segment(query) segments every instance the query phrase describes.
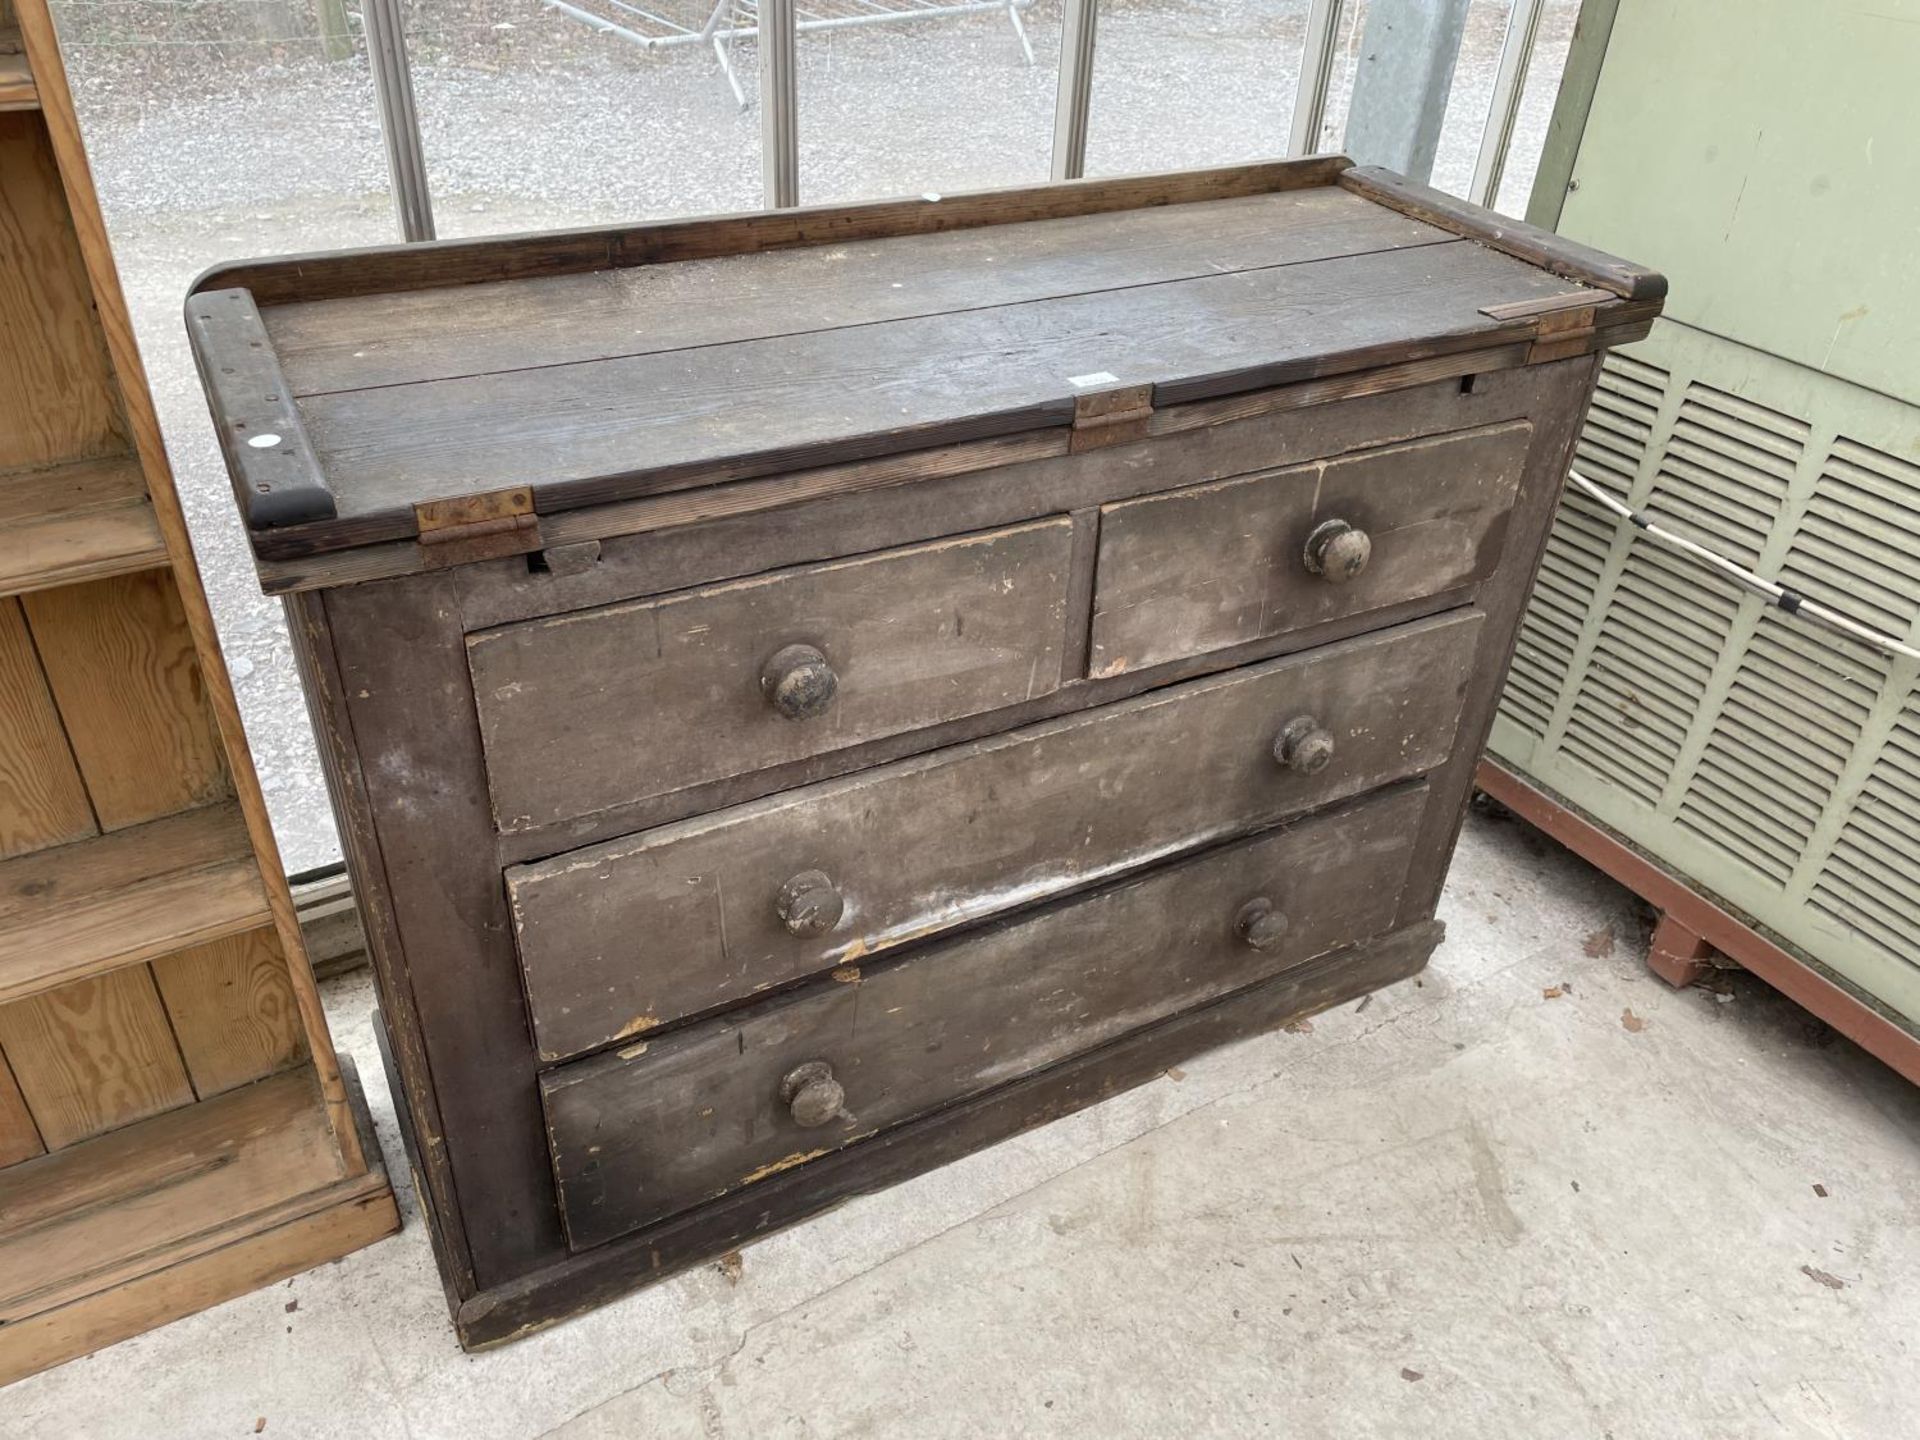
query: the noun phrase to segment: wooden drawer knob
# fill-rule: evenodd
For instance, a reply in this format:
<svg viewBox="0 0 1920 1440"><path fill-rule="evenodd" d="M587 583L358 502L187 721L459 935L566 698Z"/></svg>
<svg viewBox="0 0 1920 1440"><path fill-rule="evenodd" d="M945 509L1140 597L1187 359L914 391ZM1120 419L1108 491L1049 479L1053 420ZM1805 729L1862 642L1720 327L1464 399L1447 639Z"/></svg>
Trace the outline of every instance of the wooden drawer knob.
<svg viewBox="0 0 1920 1440"><path fill-rule="evenodd" d="M791 720L811 719L825 713L837 693L837 677L822 652L810 645L794 644L781 648L768 660L761 674L761 687L769 702L782 715Z"/></svg>
<svg viewBox="0 0 1920 1440"><path fill-rule="evenodd" d="M781 888L776 897L775 908L785 928L794 936L812 936L827 933L839 922L844 910L843 898L829 876L818 870L807 870L794 875Z"/></svg>
<svg viewBox="0 0 1920 1440"><path fill-rule="evenodd" d="M1235 919L1235 931L1246 944L1263 953L1270 953L1282 948L1290 926L1287 917L1275 908L1271 901L1263 897L1251 900L1242 906Z"/></svg>
<svg viewBox="0 0 1920 1440"><path fill-rule="evenodd" d="M781 1101L788 1105L791 1117L801 1128L815 1128L828 1124L841 1114L845 1097L843 1088L834 1077L831 1066L825 1061L808 1061L794 1068L782 1080L779 1092Z"/></svg>
<svg viewBox="0 0 1920 1440"><path fill-rule="evenodd" d="M1340 519L1330 519L1317 526L1307 538L1303 557L1306 568L1331 583L1342 584L1358 576L1367 566L1371 552L1371 541L1366 532Z"/></svg>
<svg viewBox="0 0 1920 1440"><path fill-rule="evenodd" d="M1335 738L1311 716L1301 716L1287 722L1273 744L1273 756L1278 763L1298 773L1312 775L1324 770L1334 757Z"/></svg>

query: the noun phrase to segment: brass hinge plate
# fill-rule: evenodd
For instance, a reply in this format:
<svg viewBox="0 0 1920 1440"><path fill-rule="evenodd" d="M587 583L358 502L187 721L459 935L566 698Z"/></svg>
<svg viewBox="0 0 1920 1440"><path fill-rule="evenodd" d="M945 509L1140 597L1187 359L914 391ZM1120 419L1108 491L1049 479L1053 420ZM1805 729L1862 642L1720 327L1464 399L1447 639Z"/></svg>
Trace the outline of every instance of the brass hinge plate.
<svg viewBox="0 0 1920 1440"><path fill-rule="evenodd" d="M474 495L421 502L414 507L419 543L428 568L439 569L541 549L543 543L530 487L517 487Z"/></svg>
<svg viewBox="0 0 1920 1440"><path fill-rule="evenodd" d="M1153 411L1151 384L1118 387L1076 396L1070 452L1077 453L1145 438Z"/></svg>

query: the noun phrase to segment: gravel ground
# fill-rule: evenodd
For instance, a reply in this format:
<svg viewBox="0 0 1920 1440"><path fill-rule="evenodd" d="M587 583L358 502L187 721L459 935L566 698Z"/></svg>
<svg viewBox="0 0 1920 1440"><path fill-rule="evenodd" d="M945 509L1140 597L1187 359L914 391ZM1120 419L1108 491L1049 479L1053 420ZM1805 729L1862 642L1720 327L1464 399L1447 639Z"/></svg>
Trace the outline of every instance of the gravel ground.
<svg viewBox="0 0 1920 1440"><path fill-rule="evenodd" d="M179 304L196 272L230 258L397 241L368 69L362 56L325 64L311 41L190 39L249 0L121 0L113 6L70 0L58 7L96 176L212 603L288 868L297 871L331 862L339 851L278 605L259 595L179 321ZM415 34L415 85L440 235L454 237L754 208L759 202L758 111L737 108L709 50L648 51L586 32L532 0L474 0L455 31L423 20ZM1004 15L807 35L800 45L802 197L808 203L1044 180L1059 52L1059 0L1039 0L1024 17L1036 59L1028 68ZM1113 173L1267 158L1285 148L1306 0L1110 0L1101 8L1088 172ZM1469 178L1508 9L1504 0L1474 0L1434 182L1457 192ZM1501 208L1521 213L1578 5L1575 0L1549 0ZM1364 0L1351 5L1324 148L1337 149ZM754 47L741 44L735 62L751 95Z"/></svg>

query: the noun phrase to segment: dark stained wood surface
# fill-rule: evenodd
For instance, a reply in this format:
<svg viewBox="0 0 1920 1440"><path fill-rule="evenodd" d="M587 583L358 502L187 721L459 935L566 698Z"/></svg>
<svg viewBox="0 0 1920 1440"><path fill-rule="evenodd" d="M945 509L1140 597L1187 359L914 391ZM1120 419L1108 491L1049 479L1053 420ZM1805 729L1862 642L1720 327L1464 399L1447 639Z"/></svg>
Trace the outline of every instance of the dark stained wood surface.
<svg viewBox="0 0 1920 1440"><path fill-rule="evenodd" d="M1506 533L1505 518L1528 453L1532 425L1522 422L1434 437L1307 466L1179 490L1104 507L1095 587L1089 674L1108 676L1383 607L1481 580L1499 564ZM1317 527L1338 520L1365 532L1372 544L1365 570L1342 583L1308 569L1303 553Z"/></svg>
<svg viewBox="0 0 1920 1440"><path fill-rule="evenodd" d="M532 621L474 635L467 642L497 824L512 832L1032 699L1059 686L1073 525L1063 516L997 532L954 538L817 567L773 573L720 587ZM798 643L817 648L837 675L838 691L818 717L789 720L762 693L763 668L778 651Z"/></svg>
<svg viewBox="0 0 1920 1440"><path fill-rule="evenodd" d="M739 256L612 269L531 282L514 281L285 305L268 311L273 346L298 396L648 354L970 310L1389 249L1448 242L1456 237L1332 186L1193 204L953 231L941 235L889 237Z"/></svg>
<svg viewBox="0 0 1920 1440"><path fill-rule="evenodd" d="M231 287L248 288L263 305L580 273L585 271L846 243L895 235L929 235L1077 215L1104 214L1331 185L1353 163L1343 156L1329 155L1216 167L1000 188L992 190L655 221L637 225L385 246L260 259L216 267L196 278L192 291Z"/></svg>
<svg viewBox="0 0 1920 1440"><path fill-rule="evenodd" d="M583 1249L861 1140L903 1120L1037 1070L1177 1012L1271 977L1318 955L1389 931L1427 789L1415 785L1300 822L1102 891L860 973L848 971L803 991L673 1035L573 1064L541 1079L556 1176L570 1247ZM806 1062L825 1062L845 1092L844 1108L825 1124L802 1129L779 1094L783 1077ZM1292 919L1279 945L1258 950L1236 930L1236 917L1260 896Z"/></svg>
<svg viewBox="0 0 1920 1440"><path fill-rule="evenodd" d="M609 1301L636 1286L663 1279L862 1194L871 1193L1159 1077L1168 1067L1215 1046L1262 1033L1403 979L1422 969L1445 932L1440 922L1431 920L1299 964L1268 980L1127 1034L1045 1069L883 1132L858 1146L835 1151L660 1224L555 1263L470 1299L455 1314L462 1342L473 1349L512 1339Z"/></svg>
<svg viewBox="0 0 1920 1440"><path fill-rule="evenodd" d="M1537 321L1495 321L1479 312L1487 304L1557 294L1571 283L1464 241L769 339L312 397L299 407L338 506L338 522L306 526L287 543L316 543L329 535L362 541L412 533L415 502L530 484L542 513L641 494L1070 423L1080 376L1114 376L1119 383L1153 382L1158 399L1187 400L1498 342L1533 330Z"/></svg>
<svg viewBox="0 0 1920 1440"><path fill-rule="evenodd" d="M1477 612L1459 611L1309 653L1238 670L509 870L507 880L537 1046L544 1060L558 1060L836 965L856 964L929 935L1091 884L1186 848L1202 846L1427 770L1447 756L1481 623ZM823 934L791 935L776 912L775 897L789 877L814 869L827 875L845 907L839 923ZM1334 758L1318 773L1301 774L1276 762L1272 746L1283 727L1310 716L1334 739Z"/></svg>

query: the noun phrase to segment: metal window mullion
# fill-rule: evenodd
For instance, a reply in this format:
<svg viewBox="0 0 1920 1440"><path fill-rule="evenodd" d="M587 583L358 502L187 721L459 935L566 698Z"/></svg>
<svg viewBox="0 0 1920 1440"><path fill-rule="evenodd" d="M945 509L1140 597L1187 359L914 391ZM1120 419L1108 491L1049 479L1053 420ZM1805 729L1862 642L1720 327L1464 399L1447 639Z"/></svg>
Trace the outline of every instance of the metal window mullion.
<svg viewBox="0 0 1920 1440"><path fill-rule="evenodd" d="M1306 24L1299 78L1291 119L1288 153L1295 156L1311 154L1317 149L1324 121L1344 0L1310 0Z"/></svg>
<svg viewBox="0 0 1920 1440"><path fill-rule="evenodd" d="M763 204L765 208L790 208L799 204L796 13L794 0L761 0L758 8L759 80L763 158Z"/></svg>
<svg viewBox="0 0 1920 1440"><path fill-rule="evenodd" d="M1065 0L1051 167L1052 179L1059 181L1079 179L1084 176L1093 71L1097 0Z"/></svg>
<svg viewBox="0 0 1920 1440"><path fill-rule="evenodd" d="M363 22L374 84L378 114L387 156L392 189L403 238L410 243L435 239L430 191L398 0L364 0Z"/></svg>
<svg viewBox="0 0 1920 1440"><path fill-rule="evenodd" d="M1467 198L1474 203L1489 206L1495 205L1516 125L1530 61L1536 43L1543 7L1542 0L1513 0L1496 74L1491 101Z"/></svg>

